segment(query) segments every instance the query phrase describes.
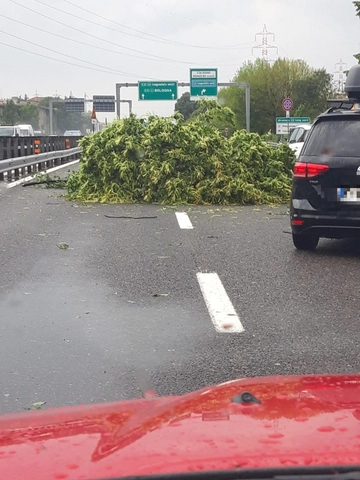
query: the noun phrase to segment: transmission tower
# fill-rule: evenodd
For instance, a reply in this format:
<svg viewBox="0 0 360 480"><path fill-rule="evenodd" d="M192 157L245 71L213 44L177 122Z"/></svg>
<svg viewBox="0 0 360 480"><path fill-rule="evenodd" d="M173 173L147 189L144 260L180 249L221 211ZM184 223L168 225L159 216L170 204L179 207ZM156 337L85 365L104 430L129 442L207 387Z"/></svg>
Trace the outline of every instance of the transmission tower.
<svg viewBox="0 0 360 480"><path fill-rule="evenodd" d="M258 42L258 37L262 38L261 39L259 44L252 48L253 52L255 51L253 50L261 49L262 53L262 59L266 61L268 61L269 51L272 50L276 50L276 56L278 52L278 48L276 46L269 44L268 37L272 37L272 41L275 41L275 34L267 31L266 25L264 24L262 32L256 34L255 37L255 41Z"/></svg>
<svg viewBox="0 0 360 480"><path fill-rule="evenodd" d="M335 86L337 90L337 93L344 93L344 88L346 79L345 72L347 69L347 64L342 61L342 59L341 58L339 63L335 64L335 67L336 71L334 72Z"/></svg>

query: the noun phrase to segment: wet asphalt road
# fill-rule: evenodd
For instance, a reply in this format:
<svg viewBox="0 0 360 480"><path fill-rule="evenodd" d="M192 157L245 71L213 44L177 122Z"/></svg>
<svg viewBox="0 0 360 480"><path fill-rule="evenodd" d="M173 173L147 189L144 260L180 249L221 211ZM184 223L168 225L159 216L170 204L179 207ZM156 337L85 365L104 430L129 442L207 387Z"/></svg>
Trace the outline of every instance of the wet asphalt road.
<svg viewBox="0 0 360 480"><path fill-rule="evenodd" d="M22 410L35 402L46 402L46 407L134 398L154 389L159 395L180 394L208 385L241 377L265 375L358 372L360 347L359 282L360 242L322 240L314 253L297 252L292 245L286 208L252 207L164 207L156 205L108 205L78 204L63 200L61 190L32 187L7 189L0 184L0 254L1 264L0 297L0 413ZM244 328L243 333L216 333L196 279L197 272L217 272ZM180 230L175 211L187 211L194 230ZM140 219L108 218L104 215L157 217ZM67 249L58 248L62 241L67 244Z"/></svg>

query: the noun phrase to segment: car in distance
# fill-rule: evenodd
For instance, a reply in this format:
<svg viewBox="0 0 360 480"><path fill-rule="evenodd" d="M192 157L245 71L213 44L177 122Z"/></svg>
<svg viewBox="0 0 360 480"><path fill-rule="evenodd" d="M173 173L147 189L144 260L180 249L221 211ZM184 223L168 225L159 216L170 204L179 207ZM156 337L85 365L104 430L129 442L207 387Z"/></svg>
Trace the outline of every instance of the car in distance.
<svg viewBox="0 0 360 480"><path fill-rule="evenodd" d="M308 134L303 147L294 167L290 212L290 218L293 242L296 248L303 250L311 250L316 248L320 237L331 238L360 237L360 109L358 105L360 101L360 65L355 65L349 72L344 90L348 96L348 100L333 101L333 106L316 119Z"/></svg>
<svg viewBox="0 0 360 480"><path fill-rule="evenodd" d="M17 126L20 128L20 136L25 137L34 136L34 130L31 124L22 124Z"/></svg>
<svg viewBox="0 0 360 480"><path fill-rule="evenodd" d="M0 126L0 136L7 137L15 137L20 136L20 128L17 126Z"/></svg>
<svg viewBox="0 0 360 480"><path fill-rule="evenodd" d="M64 136L82 136L82 134L80 130L67 130L66 132L65 130Z"/></svg>
<svg viewBox="0 0 360 480"><path fill-rule="evenodd" d="M299 158L300 153L303 146L306 138L311 128L311 125L307 124L303 125L300 125L294 128L291 133L289 140L289 146L295 153L296 158Z"/></svg>

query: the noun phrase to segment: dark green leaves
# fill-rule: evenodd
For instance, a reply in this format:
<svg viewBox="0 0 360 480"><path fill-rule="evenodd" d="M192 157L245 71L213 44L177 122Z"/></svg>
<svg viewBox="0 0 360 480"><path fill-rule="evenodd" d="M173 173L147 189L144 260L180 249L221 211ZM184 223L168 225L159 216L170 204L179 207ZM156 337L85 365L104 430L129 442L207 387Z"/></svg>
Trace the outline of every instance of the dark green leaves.
<svg viewBox="0 0 360 480"><path fill-rule="evenodd" d="M131 202L143 202L169 204L239 204L276 203L286 201L289 196L291 180L291 168L295 157L287 145L273 149L256 134L249 134L243 130L235 132L230 138L226 138L214 122L231 121L234 114L229 110L209 101L209 105L200 105L198 114L187 123L179 113L169 118L150 116L146 125L135 116L115 122L101 132L84 138L81 142L83 150L79 172L71 175L68 181L68 199L85 201L126 203Z"/></svg>

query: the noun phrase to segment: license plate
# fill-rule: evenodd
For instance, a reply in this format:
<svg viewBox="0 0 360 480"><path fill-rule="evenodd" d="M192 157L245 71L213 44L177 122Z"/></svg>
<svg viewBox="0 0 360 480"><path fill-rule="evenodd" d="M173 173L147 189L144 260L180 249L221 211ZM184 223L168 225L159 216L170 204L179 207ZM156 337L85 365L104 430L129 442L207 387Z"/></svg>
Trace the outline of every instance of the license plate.
<svg viewBox="0 0 360 480"><path fill-rule="evenodd" d="M338 188L337 191L337 197L340 202L359 202L360 204L360 188L357 188L353 187L351 188Z"/></svg>

